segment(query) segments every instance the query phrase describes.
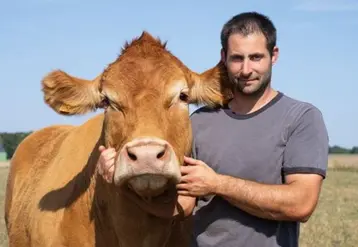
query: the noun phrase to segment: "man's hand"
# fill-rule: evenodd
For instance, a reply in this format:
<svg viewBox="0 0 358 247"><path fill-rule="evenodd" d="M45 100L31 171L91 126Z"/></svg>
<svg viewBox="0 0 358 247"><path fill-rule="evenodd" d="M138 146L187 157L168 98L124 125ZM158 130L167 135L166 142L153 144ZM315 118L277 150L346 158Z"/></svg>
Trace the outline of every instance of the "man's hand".
<svg viewBox="0 0 358 247"><path fill-rule="evenodd" d="M180 182L177 186L178 192L179 195L192 196L196 197L199 196L204 196L210 194L214 194L218 185L218 174L206 164L202 161L187 157L184 157L184 161L187 165L181 167L181 172L183 176L182 177Z"/></svg>
<svg viewBox="0 0 358 247"><path fill-rule="evenodd" d="M112 183L113 181L114 171L114 167L116 152L114 148L109 148L107 149L103 146L99 146L100 156L97 164L98 168L98 172L108 183Z"/></svg>

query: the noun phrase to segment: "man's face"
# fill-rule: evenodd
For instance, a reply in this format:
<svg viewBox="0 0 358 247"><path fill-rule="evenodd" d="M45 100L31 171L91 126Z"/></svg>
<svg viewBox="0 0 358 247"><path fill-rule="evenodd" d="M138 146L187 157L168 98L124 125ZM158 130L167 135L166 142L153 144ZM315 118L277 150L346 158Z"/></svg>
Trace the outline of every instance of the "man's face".
<svg viewBox="0 0 358 247"><path fill-rule="evenodd" d="M229 78L236 91L246 95L256 95L262 93L267 87L270 82L271 78L272 65L276 62L278 55L278 49L276 46L271 57L266 45L266 39L264 35L260 33L253 33L247 36L243 36L240 34L231 34L228 41L228 46L226 55L222 50L222 58L227 68Z"/></svg>

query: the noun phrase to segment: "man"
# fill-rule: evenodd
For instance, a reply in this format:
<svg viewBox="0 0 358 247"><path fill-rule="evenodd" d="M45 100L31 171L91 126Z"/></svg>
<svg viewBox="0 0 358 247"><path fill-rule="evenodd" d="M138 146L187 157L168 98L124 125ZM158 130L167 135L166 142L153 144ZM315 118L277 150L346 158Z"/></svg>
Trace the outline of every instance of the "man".
<svg viewBox="0 0 358 247"><path fill-rule="evenodd" d="M182 167L182 181L177 187L180 195L179 199L187 215L193 211L194 219L194 228L192 246L209 247L213 246L232 247L257 246L264 247L283 246L287 247L298 246L300 222L306 222L315 209L318 200L322 182L326 175L328 152L328 134L320 111L313 105L293 99L271 88L272 65L278 60L279 50L276 44L276 30L272 22L266 17L260 14L253 12L239 14L227 22L222 29L221 38L222 44L221 57L227 69L234 96L230 102L220 109L212 110L203 107L195 111L191 117L194 138L192 158L185 157L186 166ZM111 179L113 166L114 150L101 148L103 175Z"/></svg>

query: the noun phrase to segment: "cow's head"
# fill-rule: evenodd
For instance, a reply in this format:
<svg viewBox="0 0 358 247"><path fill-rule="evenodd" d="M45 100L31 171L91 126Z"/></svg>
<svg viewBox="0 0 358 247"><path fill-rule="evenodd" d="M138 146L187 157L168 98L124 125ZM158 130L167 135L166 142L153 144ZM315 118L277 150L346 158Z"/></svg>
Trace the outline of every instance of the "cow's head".
<svg viewBox="0 0 358 247"><path fill-rule="evenodd" d="M201 74L197 74L191 71L166 49L164 45L144 31L141 37L126 44L120 56L101 73L98 77L91 81L73 77L62 71L55 71L46 76L43 80L43 88L46 103L59 113L68 115L83 114L101 108L105 108L103 128L105 146L114 147L118 152L114 177L114 185L129 187L137 194L143 197L160 197L169 188L175 188L174 184L178 182L180 178L179 166L183 163L183 155L190 155L191 145L191 131L189 117L189 103L203 104L215 107L224 103L226 96L225 76L223 67L220 63L216 66Z"/></svg>

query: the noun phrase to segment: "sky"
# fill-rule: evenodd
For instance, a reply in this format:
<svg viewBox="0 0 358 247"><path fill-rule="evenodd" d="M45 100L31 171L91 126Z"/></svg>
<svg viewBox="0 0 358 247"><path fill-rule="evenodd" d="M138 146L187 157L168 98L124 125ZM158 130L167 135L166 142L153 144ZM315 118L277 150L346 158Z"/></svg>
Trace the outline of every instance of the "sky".
<svg viewBox="0 0 358 247"><path fill-rule="evenodd" d="M0 132L32 131L54 124L80 124L97 113L68 117L57 114L44 103L40 86L41 80L45 75L55 69L61 69L74 76L92 79L102 72L104 68L118 56L125 42L139 36L144 30L167 42L168 49L191 69L197 72L201 72L214 66L220 60L220 32L224 23L233 16L243 11L257 11L269 16L276 26L280 53L278 61L273 70L272 84L274 88L293 98L311 103L321 110L328 130L331 145L338 145L346 147L358 146L358 78L357 80L358 66L356 59L358 49L358 0L279 0L271 1L257 0L243 1L239 0L211 1L197 0L159 1L59 0L0 0L0 69L1 73L0 104Z"/></svg>

